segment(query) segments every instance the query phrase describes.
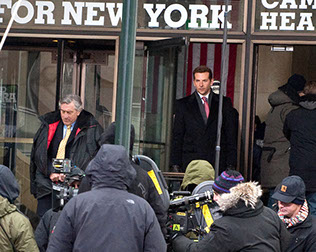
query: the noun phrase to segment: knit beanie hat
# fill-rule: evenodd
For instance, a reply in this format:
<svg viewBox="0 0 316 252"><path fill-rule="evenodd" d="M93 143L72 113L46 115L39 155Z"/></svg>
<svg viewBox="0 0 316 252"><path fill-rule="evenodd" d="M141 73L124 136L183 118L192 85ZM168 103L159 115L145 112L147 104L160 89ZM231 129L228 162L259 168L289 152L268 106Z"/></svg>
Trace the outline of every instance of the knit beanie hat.
<svg viewBox="0 0 316 252"><path fill-rule="evenodd" d="M301 75L297 74L293 74L288 80L287 84L293 88L294 90L298 92L298 91L302 91L304 88L306 81L306 79Z"/></svg>
<svg viewBox="0 0 316 252"><path fill-rule="evenodd" d="M306 81L304 77L301 75L297 74L293 74L288 80L288 82L284 85L278 88L280 90L286 94L294 103L298 104L300 101L300 97L298 94L299 91L303 91Z"/></svg>
<svg viewBox="0 0 316 252"><path fill-rule="evenodd" d="M213 190L220 194L225 193L230 193L229 189L244 181L244 179L242 175L237 171L233 170L227 170L221 173L216 179L214 182L213 187L212 185Z"/></svg>

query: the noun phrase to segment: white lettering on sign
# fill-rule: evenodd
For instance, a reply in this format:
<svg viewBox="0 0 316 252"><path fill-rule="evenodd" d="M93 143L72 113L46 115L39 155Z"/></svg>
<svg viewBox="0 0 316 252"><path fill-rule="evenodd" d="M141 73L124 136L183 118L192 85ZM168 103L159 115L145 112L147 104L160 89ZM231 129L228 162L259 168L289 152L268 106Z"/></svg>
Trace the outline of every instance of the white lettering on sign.
<svg viewBox="0 0 316 252"><path fill-rule="evenodd" d="M71 2L63 2L62 5L64 8L64 18L62 19L61 24L66 25L72 25L72 20L71 22L70 15L78 26L82 24L82 14L83 8L85 4L84 2L75 2L73 7L72 3L71 5ZM74 7L75 5L75 9Z"/></svg>
<svg viewBox="0 0 316 252"><path fill-rule="evenodd" d="M184 25L185 25L186 22L188 17L187 11L184 6L183 6L179 4L173 4L168 7L167 8L164 13L164 18L167 25L172 28L178 28ZM177 21L173 21L171 18L172 12L175 12L173 11L178 11L180 14L180 19Z"/></svg>
<svg viewBox="0 0 316 252"><path fill-rule="evenodd" d="M25 24L31 21L34 15L34 8L32 4L30 2L26 1L22 1L20 7L21 8L25 8L27 13L25 17L20 17L18 12L14 19L14 21L20 24ZM14 10L17 6L18 2L14 3L16 4L13 4L11 12L11 16L14 12Z"/></svg>
<svg viewBox="0 0 316 252"><path fill-rule="evenodd" d="M295 19L295 13L280 13L281 19L280 31L281 30L294 30L295 24L290 22Z"/></svg>
<svg viewBox="0 0 316 252"><path fill-rule="evenodd" d="M158 21L159 16L164 12L164 20L167 25L172 28L177 28L181 27L190 19L188 26L190 28L210 29L224 28L224 5L211 5L209 8L205 5L199 5L195 4L189 5L189 11L183 6L179 4L172 4L166 8L166 4L144 4L144 8L150 18L150 22L148 23L148 27L152 28L161 26ZM179 20L172 20L171 16L174 11L179 12ZM209 25L208 22L207 15L211 13L212 17ZM232 24L227 21L227 28L230 29L232 28ZM232 11L232 6L229 4L227 12ZM199 25L198 20L201 20Z"/></svg>
<svg viewBox="0 0 316 252"><path fill-rule="evenodd" d="M209 28L207 20L207 16L209 12L209 10L207 6L203 5L193 5L193 4L189 6L189 8L191 12L191 21L189 24L189 28ZM199 26L198 19L200 20L200 24Z"/></svg>
<svg viewBox="0 0 316 252"><path fill-rule="evenodd" d="M2 86L0 90L0 103L16 103L17 101L16 97L16 93L12 92L10 92L10 88L8 92L7 87L3 86Z"/></svg>
<svg viewBox="0 0 316 252"><path fill-rule="evenodd" d="M123 3L99 1L99 2L72 0L63 1L63 0L56 1L42 0L35 1L27 0L23 0L14 21L18 24L25 24L34 22L35 25L44 25L91 26L106 26L105 18L110 21L112 27L117 27L122 20L123 12ZM188 25L188 28L195 29L215 29L224 28L224 5L214 5L192 4L187 8L182 4L178 3L166 4L160 4L144 3L143 8L149 19L146 27L151 28L167 27L176 29ZM0 0L0 24L4 22L4 16L6 13L6 21L7 23L14 9L17 5L17 1L13 0ZM303 5L310 4L312 0L301 0ZM232 24L227 21L228 30L232 28ZM229 4L227 13L232 11L232 6ZM58 16L54 16L58 12ZM144 16L142 12L140 16ZM148 20L145 16L144 20Z"/></svg>
<svg viewBox="0 0 316 252"><path fill-rule="evenodd" d="M46 16L47 20L46 24L55 24L55 21L53 13L55 6L53 2L45 1L36 1L37 11L37 17L34 22L36 23L34 24L45 24L45 21L44 16Z"/></svg>
<svg viewBox="0 0 316 252"><path fill-rule="evenodd" d="M309 7L307 6L312 6L312 9L316 9L316 0L301 0L301 4L299 5L299 9L306 9ZM307 5L306 3L307 1Z"/></svg>
<svg viewBox="0 0 316 252"><path fill-rule="evenodd" d="M268 0L262 0L261 2L263 6L267 9L273 9L277 7L279 3L276 1L270 4L266 1Z"/></svg>
<svg viewBox="0 0 316 252"><path fill-rule="evenodd" d="M312 9L316 9L316 0L300 0L300 5L298 6L297 7L296 0L282 0L282 1L279 7L281 8L279 9L306 9L309 7L307 6L312 6ZM279 1L273 1L270 3L268 3L268 0L261 0L261 2L264 8L269 9L273 9L277 7L279 5Z"/></svg>
<svg viewBox="0 0 316 252"><path fill-rule="evenodd" d="M313 13L298 11L292 11L295 10L299 10L316 9L316 0L285 0L275 1L268 3L267 0L261 0L262 6L271 11L272 12L266 12L264 11L260 13L261 19L260 30L274 30L295 31L293 30L302 31L315 31L315 27L313 23ZM274 12L270 10L275 9Z"/></svg>
<svg viewBox="0 0 316 252"><path fill-rule="evenodd" d="M31 25L80 26L95 26L102 27L110 25L113 27L119 26L123 16L123 4L113 0L98 0L94 1L90 0L23 0L19 10L14 20L16 24L23 25L27 24ZM166 1L163 3L156 4L150 3L143 3L143 13L138 13L141 18L141 26L152 28L164 28L166 27L176 29L180 28L199 29L224 29L225 5L185 4L181 1L174 2L170 1ZM256 20L260 20L258 25L260 30L281 31L315 31L315 23L313 14L316 9L316 0L258 0L256 8L259 16ZM13 12L17 5L17 0L0 0L0 24L5 22L8 23ZM232 25L229 21L230 16L228 16L227 25L227 29L232 29ZM233 12L232 5L228 5L227 13Z"/></svg>
<svg viewBox="0 0 316 252"><path fill-rule="evenodd" d="M220 13L219 14L220 9L224 10L225 6L215 5L213 5L209 7L212 11L212 21L210 25L210 28L216 29L222 27L220 28L224 28L224 11L223 11ZM232 24L228 22L227 23L227 28L230 29L232 28ZM228 5L228 11L229 13L232 9L232 6L230 5ZM221 21L221 25L220 27L220 23L217 21L219 20Z"/></svg>
<svg viewBox="0 0 316 252"><path fill-rule="evenodd" d="M108 10L110 19L112 26L118 26L119 21L122 19L123 5L122 3L106 3L106 7ZM117 12L115 15L114 10L116 4Z"/></svg>
<svg viewBox="0 0 316 252"><path fill-rule="evenodd" d="M261 14L262 20L260 28L260 30L277 30L276 19L276 18L278 15L278 13L276 12L262 12Z"/></svg>
<svg viewBox="0 0 316 252"><path fill-rule="evenodd" d="M296 0L283 0L281 6L280 4L280 9L289 9L287 8L293 9L297 9L298 6L297 5L295 1Z"/></svg>
<svg viewBox="0 0 316 252"><path fill-rule="evenodd" d="M98 20L97 18L95 21L95 18L99 16L98 13L97 9L98 9L102 12L104 12L105 8L105 4L100 2L95 2L91 3L86 3L87 11L87 17L84 24L93 26L94 24L95 26L102 25L100 26L104 25L104 16L100 16Z"/></svg>
<svg viewBox="0 0 316 252"><path fill-rule="evenodd" d="M304 31L306 27L307 32L308 31L314 31L315 29L315 28L312 21L312 13L300 13L300 18L301 16L299 24L297 28L297 30Z"/></svg>
<svg viewBox="0 0 316 252"><path fill-rule="evenodd" d="M5 9L1 7L1 6L5 6L9 9L11 9L12 4L11 0L1 0L0 3L0 10L0 14L4 14L4 11ZM3 19L0 15L0 23L4 22L3 21Z"/></svg>
<svg viewBox="0 0 316 252"><path fill-rule="evenodd" d="M159 16L166 7L166 5L164 4L156 4L156 9L155 13L154 10L153 12L154 6L153 4L144 4L143 6L150 18L150 22L148 23L148 27L152 28L155 27L159 27L159 22L157 20Z"/></svg>

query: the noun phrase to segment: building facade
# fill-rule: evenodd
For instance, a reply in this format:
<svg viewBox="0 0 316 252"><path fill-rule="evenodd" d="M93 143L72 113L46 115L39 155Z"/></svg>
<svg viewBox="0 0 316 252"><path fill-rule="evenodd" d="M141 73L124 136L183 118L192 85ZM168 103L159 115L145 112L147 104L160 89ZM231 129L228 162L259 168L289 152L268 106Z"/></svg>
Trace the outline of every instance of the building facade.
<svg viewBox="0 0 316 252"><path fill-rule="evenodd" d="M132 121L136 130L135 153L147 155L153 159L163 171L168 171L174 101L193 92L192 83L192 70L201 63L212 68L215 80L228 84L224 94L231 98L234 106L239 112L238 167L249 180L252 175L252 153L255 114L259 116L263 122L270 107L266 97L284 83L293 73L303 74L307 80L316 80L316 29L316 1L277 0L273 1L260 0L228 1L227 18L228 33L227 38L228 45L226 51L222 51L225 5L225 1L201 0L184 0L180 1L158 0L140 0L138 6L134 80L132 99ZM57 108L59 98L66 93L75 93L81 96L86 110L94 114L104 128L115 120L120 29L123 12L122 1L107 0L103 1L86 0L52 1L23 0L0 55L1 116L0 127L0 156L2 163L13 169L22 187L21 201L26 207L33 210L36 203L29 193L29 167L32 139L40 124L38 117ZM1 0L0 5L0 35L3 35L17 4L16 0ZM221 80L221 65L223 65L223 79ZM223 53L226 60L221 64Z"/></svg>

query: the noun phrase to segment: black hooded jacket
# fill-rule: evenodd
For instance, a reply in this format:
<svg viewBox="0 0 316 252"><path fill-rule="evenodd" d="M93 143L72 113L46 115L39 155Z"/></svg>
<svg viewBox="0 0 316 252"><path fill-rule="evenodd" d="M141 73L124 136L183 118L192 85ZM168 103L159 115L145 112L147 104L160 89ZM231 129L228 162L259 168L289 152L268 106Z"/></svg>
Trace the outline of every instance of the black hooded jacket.
<svg viewBox="0 0 316 252"><path fill-rule="evenodd" d="M54 135L59 122L61 122L60 111L55 111L46 114L40 117L42 124L34 137L31 155L30 172L31 192L36 198L40 198L51 193L51 181L48 176L54 171L47 165L51 163L47 156L49 145ZM73 164L84 170L99 147L98 141L103 130L92 114L84 110L83 109L77 119L77 120L73 130L74 132L74 137L72 141L72 145L69 151L69 157ZM71 134L70 139L73 138Z"/></svg>
<svg viewBox="0 0 316 252"><path fill-rule="evenodd" d="M154 212L148 203L143 199L133 194L127 192L127 189L135 178L136 174L135 170L131 165L124 147L116 145L102 145L95 158L91 161L86 170L86 176L90 177L92 184L92 190L78 195L70 200L65 206L59 218L54 232L51 236L47 252L58 251L107 251L111 252L120 251L154 251L159 252L166 251L166 245Z"/></svg>
<svg viewBox="0 0 316 252"><path fill-rule="evenodd" d="M153 182L145 170L141 166L136 163L130 158L132 165L136 171L136 176L129 187L128 192L132 193L141 197L145 199L150 205L153 209L156 215L161 228L164 234L166 234L167 211L164 207L163 203L160 196L157 191ZM100 138L100 145L105 144L114 144L115 140L115 122L113 122L105 131ZM91 190L91 182L88 177L84 177L80 185L79 189L79 193L85 192ZM132 124L131 131L130 145L130 149L132 152L134 142L135 134L135 130Z"/></svg>
<svg viewBox="0 0 316 252"><path fill-rule="evenodd" d="M295 225L289 228L288 229L290 233L291 233L293 237L291 241L291 243L287 251L288 252L312 252L316 251L316 217L309 214L307 218L302 222Z"/></svg>
<svg viewBox="0 0 316 252"><path fill-rule="evenodd" d="M306 192L316 192L316 122L316 95L309 94L302 97L299 108L290 112L286 118L283 131L286 137L290 142L291 146L289 163L290 167L290 175L298 175L304 180L306 187Z"/></svg>

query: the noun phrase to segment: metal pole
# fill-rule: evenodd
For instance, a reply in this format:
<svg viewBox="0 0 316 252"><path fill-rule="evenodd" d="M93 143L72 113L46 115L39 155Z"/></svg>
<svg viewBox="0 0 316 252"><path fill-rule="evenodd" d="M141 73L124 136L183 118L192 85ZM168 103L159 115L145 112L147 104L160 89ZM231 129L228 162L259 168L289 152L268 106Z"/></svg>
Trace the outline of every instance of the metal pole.
<svg viewBox="0 0 316 252"><path fill-rule="evenodd" d="M17 14L19 8L21 4L21 2L24 0L20 0L16 3L16 7L12 10L11 11L11 17L4 34L1 40L0 45L0 53L2 49L6 39L10 30L14 20Z"/></svg>
<svg viewBox="0 0 316 252"><path fill-rule="evenodd" d="M225 73L224 69L227 65L226 63L228 59L227 58L226 54L227 42L227 24L228 4L228 0L225 0L224 24L223 39L222 49L221 64L221 82L220 86L219 103L218 119L217 132L216 152L215 161L215 178L218 177L219 173L220 153L221 134L222 122L222 118L223 98L225 92L226 94L226 87L227 83L223 81L224 79L224 73Z"/></svg>
<svg viewBox="0 0 316 252"><path fill-rule="evenodd" d="M122 25L120 37L119 54L118 83L117 93L116 114L115 144L123 145L129 151L130 138L131 116L132 98L132 94L134 70L135 48L136 33L137 17L137 0L124 0L123 5L123 10Z"/></svg>
<svg viewBox="0 0 316 252"><path fill-rule="evenodd" d="M63 77L64 59L64 50L65 42L63 39L59 39L58 42L58 47L57 66L57 72L56 87L55 106L55 110L58 110L59 108L59 101L62 95L61 90L61 86L63 82Z"/></svg>

